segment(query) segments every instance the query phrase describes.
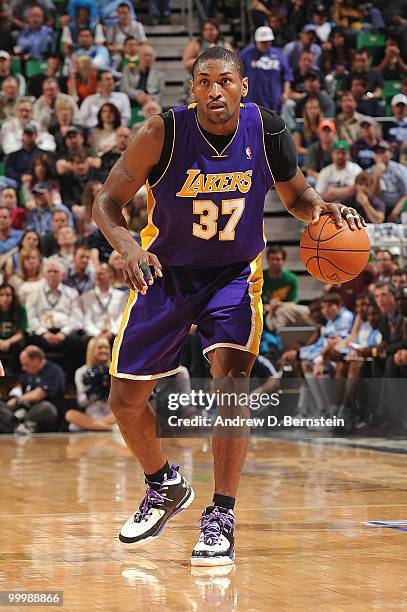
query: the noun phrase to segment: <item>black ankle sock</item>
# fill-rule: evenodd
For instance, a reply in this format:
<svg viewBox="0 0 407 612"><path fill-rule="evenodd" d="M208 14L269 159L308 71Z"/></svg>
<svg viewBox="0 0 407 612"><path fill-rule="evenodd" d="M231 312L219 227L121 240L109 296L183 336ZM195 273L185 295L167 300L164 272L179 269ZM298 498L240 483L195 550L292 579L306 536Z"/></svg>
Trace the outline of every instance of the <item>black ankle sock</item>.
<svg viewBox="0 0 407 612"><path fill-rule="evenodd" d="M235 505L235 498L233 497L215 493L213 497L213 505L222 507L228 509L233 510Z"/></svg>
<svg viewBox="0 0 407 612"><path fill-rule="evenodd" d="M146 474L145 472L145 477L148 482L163 482L165 477L169 478L173 475L172 474L173 471L169 465L168 461L166 461L164 465L161 469L156 472L152 474Z"/></svg>

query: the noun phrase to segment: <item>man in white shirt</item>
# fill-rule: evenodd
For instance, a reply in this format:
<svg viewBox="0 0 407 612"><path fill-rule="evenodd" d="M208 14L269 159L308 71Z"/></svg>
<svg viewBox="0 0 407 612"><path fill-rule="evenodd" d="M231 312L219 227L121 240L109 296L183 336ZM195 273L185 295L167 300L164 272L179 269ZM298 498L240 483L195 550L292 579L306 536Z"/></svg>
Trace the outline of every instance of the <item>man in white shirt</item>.
<svg viewBox="0 0 407 612"><path fill-rule="evenodd" d="M127 292L124 292L112 287L113 275L111 267L105 263L97 268L95 276L95 288L82 294L81 299L81 303L83 314L83 327L87 335L91 337L97 337L102 336L111 341L118 331L123 311L127 302L128 296Z"/></svg>
<svg viewBox="0 0 407 612"><path fill-rule="evenodd" d="M362 168L357 164L350 161L350 146L348 142L344 140L339 140L334 143L332 155L333 163L323 168L319 174L315 189L320 193L322 197L328 201L335 200L342 202L346 199L354 196L356 191L355 182L356 177L362 172Z"/></svg>
<svg viewBox="0 0 407 612"><path fill-rule="evenodd" d="M37 132L36 141L36 145L45 151L55 151L56 147L54 137L43 128L40 123L32 120L32 104L30 98L21 98L16 105L15 117L10 118L3 123L0 134L0 143L4 154L7 155L21 149L22 145L24 128L28 124L35 127Z"/></svg>
<svg viewBox="0 0 407 612"><path fill-rule="evenodd" d="M120 112L122 125L127 125L131 117L130 101L127 94L113 91L115 86L114 78L111 72L106 70L100 70L97 75L97 93L86 97L83 102L80 109L81 124L88 128L94 128L97 124L97 116L102 105L108 102L114 104Z"/></svg>
<svg viewBox="0 0 407 612"><path fill-rule="evenodd" d="M79 364L83 363L84 355L83 344L77 332L82 326L83 317L79 304L79 299L77 291L63 284L64 267L60 261L54 260L47 260L44 267L44 280L27 298L26 306L28 322L28 328L31 343L39 346L46 352L55 352L62 353L64 357L64 365L68 373L72 377Z"/></svg>

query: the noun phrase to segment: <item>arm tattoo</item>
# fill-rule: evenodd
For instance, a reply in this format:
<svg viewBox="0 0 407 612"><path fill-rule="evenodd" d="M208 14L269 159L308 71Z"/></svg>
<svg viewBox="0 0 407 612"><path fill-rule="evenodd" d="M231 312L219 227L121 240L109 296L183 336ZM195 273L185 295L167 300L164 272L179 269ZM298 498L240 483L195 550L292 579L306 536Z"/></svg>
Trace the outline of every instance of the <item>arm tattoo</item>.
<svg viewBox="0 0 407 612"><path fill-rule="evenodd" d="M300 208L304 209L304 204L307 208L309 206L313 207L316 203L324 203L319 193L312 187L309 184L303 191L303 192L298 195L294 203L291 208L292 212Z"/></svg>
<svg viewBox="0 0 407 612"><path fill-rule="evenodd" d="M134 174L128 169L124 163L122 155L115 165L115 169L118 175L119 179L126 183L130 183L134 182L136 178Z"/></svg>

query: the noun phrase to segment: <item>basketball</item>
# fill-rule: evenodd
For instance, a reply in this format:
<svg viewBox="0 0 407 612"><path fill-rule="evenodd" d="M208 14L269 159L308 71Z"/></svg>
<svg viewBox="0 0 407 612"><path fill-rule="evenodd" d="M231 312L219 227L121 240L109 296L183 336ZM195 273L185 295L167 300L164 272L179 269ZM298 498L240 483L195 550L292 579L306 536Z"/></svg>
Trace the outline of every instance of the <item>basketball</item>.
<svg viewBox="0 0 407 612"><path fill-rule="evenodd" d="M367 264L370 253L370 243L368 235L364 228L352 231L345 222L341 228L336 227L333 215L322 215L319 221L314 225L310 224L305 230L300 241L300 251L301 261L312 276L323 282L333 284L340 284L351 280L360 274Z"/></svg>

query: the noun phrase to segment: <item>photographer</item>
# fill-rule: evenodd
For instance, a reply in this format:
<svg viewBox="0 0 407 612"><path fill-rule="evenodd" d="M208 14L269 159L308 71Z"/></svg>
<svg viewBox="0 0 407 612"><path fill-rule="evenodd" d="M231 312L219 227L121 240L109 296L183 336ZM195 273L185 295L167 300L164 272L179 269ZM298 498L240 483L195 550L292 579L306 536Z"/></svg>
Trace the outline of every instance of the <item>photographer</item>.
<svg viewBox="0 0 407 612"><path fill-rule="evenodd" d="M109 341L103 337L90 339L87 349L86 363L75 372L75 382L77 393L77 399L78 409L71 409L66 412L65 417L69 424L70 431L87 430L109 431L115 423L115 419L109 408L108 401L110 386L109 366L111 358Z"/></svg>

